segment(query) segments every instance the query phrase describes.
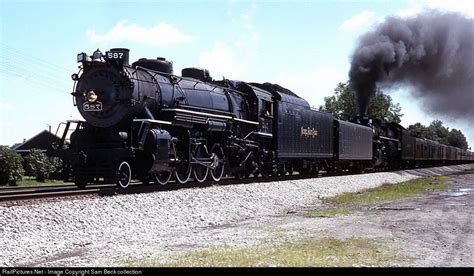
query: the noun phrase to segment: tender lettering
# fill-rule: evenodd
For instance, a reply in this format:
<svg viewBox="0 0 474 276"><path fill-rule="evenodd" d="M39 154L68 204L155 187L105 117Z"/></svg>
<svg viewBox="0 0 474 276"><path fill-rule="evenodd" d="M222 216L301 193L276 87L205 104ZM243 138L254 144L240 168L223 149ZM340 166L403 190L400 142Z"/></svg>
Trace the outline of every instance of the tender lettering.
<svg viewBox="0 0 474 276"><path fill-rule="evenodd" d="M301 127L300 132L300 136L303 137L315 137L319 135L319 132L313 128L307 128Z"/></svg>

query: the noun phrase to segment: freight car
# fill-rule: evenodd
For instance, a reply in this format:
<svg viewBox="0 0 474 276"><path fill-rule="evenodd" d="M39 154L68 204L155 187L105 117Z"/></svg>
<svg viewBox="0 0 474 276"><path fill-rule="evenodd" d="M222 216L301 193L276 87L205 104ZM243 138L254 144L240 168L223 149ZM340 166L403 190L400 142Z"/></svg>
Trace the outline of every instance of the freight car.
<svg viewBox="0 0 474 276"><path fill-rule="evenodd" d="M239 178L291 174L296 171L301 174L316 175L322 170L332 173L342 171L382 170L392 168L432 165L471 158L470 153L411 136L400 126L360 116L349 122L337 120L330 114L312 109L308 102L291 91L276 84L266 83L252 83L225 79L213 80L208 70L196 68L184 68L180 76L173 74L173 64L164 58L150 59L140 59L129 65L129 49L114 48L104 54L98 50L91 56L81 52L77 57L80 64L80 72L71 76L74 81L73 102L86 121L68 121L61 142L55 154L60 156L70 164L75 184L81 187L94 182L115 182L120 188L126 188L133 179L165 185L172 179L179 183L186 183L191 179L200 182L210 179L217 182L225 175L232 175ZM64 146L70 132L70 145Z"/></svg>
<svg viewBox="0 0 474 276"><path fill-rule="evenodd" d="M474 156L472 152L451 146L444 145L436 141L412 136L407 130L397 123L384 123L377 121L378 122L372 126L377 129L389 129L386 140L392 143L392 146L385 145L386 154L390 156L389 160L392 165L391 169L404 168L410 168L443 165L467 163L473 161L472 156ZM367 122L358 118L357 121L362 123Z"/></svg>

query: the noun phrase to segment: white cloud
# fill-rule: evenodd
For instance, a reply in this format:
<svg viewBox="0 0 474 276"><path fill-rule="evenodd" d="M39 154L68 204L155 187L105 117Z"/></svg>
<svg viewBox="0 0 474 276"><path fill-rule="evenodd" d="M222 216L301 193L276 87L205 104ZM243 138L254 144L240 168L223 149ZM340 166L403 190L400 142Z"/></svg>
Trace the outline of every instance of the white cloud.
<svg viewBox="0 0 474 276"><path fill-rule="evenodd" d="M340 82L347 78L346 73L334 68L328 67L317 68L309 72L294 74L286 74L282 73L278 74L274 82L282 86L291 90L301 97L307 100L309 104L315 107L318 107L324 103L324 97L330 96L334 94L334 90L339 82Z"/></svg>
<svg viewBox="0 0 474 276"><path fill-rule="evenodd" d="M411 1L408 7L396 13L401 17L411 17L423 12L427 10L436 10L452 12L457 12L474 19L474 1L456 0L452 0L448 1L444 0L424 0L422 1Z"/></svg>
<svg viewBox="0 0 474 276"><path fill-rule="evenodd" d="M205 51L199 54L199 60L200 66L210 70L211 74L218 78L219 75L221 75L233 78L237 76L241 73L244 68L244 64L240 63L233 48L227 44L220 41L216 41L210 51Z"/></svg>
<svg viewBox="0 0 474 276"><path fill-rule="evenodd" d="M415 16L423 11L423 9L422 5L418 2L413 2L411 5L404 9L399 11L396 15L403 18Z"/></svg>
<svg viewBox="0 0 474 276"><path fill-rule="evenodd" d="M375 17L375 13L371 11L364 11L360 13L343 22L340 27L340 30L349 31L355 31L367 26L372 23L374 22Z"/></svg>
<svg viewBox="0 0 474 276"><path fill-rule="evenodd" d="M28 78L28 77L24 75L20 75L14 79L16 80L14 81L19 82L23 82L29 79Z"/></svg>
<svg viewBox="0 0 474 276"><path fill-rule="evenodd" d="M231 37L227 39L219 38L214 41L212 48L199 54L199 63L201 67L209 69L211 76L217 79L223 76L233 79L238 78L245 77L246 70L256 62L260 37L259 33L255 29L252 20L256 12L256 6L252 5L249 9L240 14L228 13L233 15L232 20L233 24L236 28Z"/></svg>
<svg viewBox="0 0 474 276"><path fill-rule="evenodd" d="M97 34L95 30L87 30L86 34L91 43L112 42L134 42L153 45L164 45L191 41L192 37L181 32L172 25L163 22L149 28L143 27L136 24L129 23L124 20L118 22L111 30L101 35Z"/></svg>
<svg viewBox="0 0 474 276"><path fill-rule="evenodd" d="M4 111L10 109L11 107L11 105L9 103L5 102L0 102L0 111Z"/></svg>

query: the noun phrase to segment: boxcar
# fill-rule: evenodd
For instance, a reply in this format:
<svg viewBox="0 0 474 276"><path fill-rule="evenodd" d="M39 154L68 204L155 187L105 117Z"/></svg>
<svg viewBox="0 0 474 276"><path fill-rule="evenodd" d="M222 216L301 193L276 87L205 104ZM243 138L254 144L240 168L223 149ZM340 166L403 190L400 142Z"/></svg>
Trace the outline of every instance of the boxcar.
<svg viewBox="0 0 474 276"><path fill-rule="evenodd" d="M442 162L445 162L447 159L447 152L448 146L447 146L443 144L440 145L441 149L441 158Z"/></svg>
<svg viewBox="0 0 474 276"><path fill-rule="evenodd" d="M440 144L437 142L430 140L426 140L426 141L428 145L428 159L434 162L441 159L441 144Z"/></svg>
<svg viewBox="0 0 474 276"><path fill-rule="evenodd" d="M401 159L404 160L410 161L415 159L415 150L416 138L410 135L408 131L403 129L401 132L401 145L402 143Z"/></svg>
<svg viewBox="0 0 474 276"><path fill-rule="evenodd" d="M420 161L424 160L428 160L429 156L428 151L428 145L425 139L417 138L415 140L415 160Z"/></svg>

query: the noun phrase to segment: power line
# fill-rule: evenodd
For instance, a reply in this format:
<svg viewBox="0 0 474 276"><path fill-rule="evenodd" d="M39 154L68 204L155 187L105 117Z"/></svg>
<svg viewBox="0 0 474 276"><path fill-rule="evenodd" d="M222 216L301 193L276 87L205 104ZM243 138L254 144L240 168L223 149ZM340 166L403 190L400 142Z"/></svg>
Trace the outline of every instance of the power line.
<svg viewBox="0 0 474 276"><path fill-rule="evenodd" d="M58 74L53 74L46 72L44 72L38 69L32 70L34 68L28 68L27 64L19 63L21 62L3 61L0 60L0 68L7 70L15 71L20 74L28 76L34 77L42 81L48 81L46 82L56 83L62 86L72 85L72 82L68 82L63 78L54 78L54 76Z"/></svg>
<svg viewBox="0 0 474 276"><path fill-rule="evenodd" d="M11 66L7 68L0 66L0 70L1 68L3 73L11 73L21 78L22 78L35 81L36 83L40 83L52 87L70 87L73 85L71 84L63 83L59 83L49 77L50 78L45 78L44 76L31 74L28 72L26 72L17 67L13 66Z"/></svg>
<svg viewBox="0 0 474 276"><path fill-rule="evenodd" d="M0 72L4 75L17 78L26 78L26 83L33 86L38 85L49 89L50 92L65 94L65 89L58 88L57 83L60 86L72 86L72 81L71 83L62 78L54 78L55 75L60 75L64 76L66 71L69 74L70 70L58 65L23 52L2 42L0 46L2 51L0 55Z"/></svg>
<svg viewBox="0 0 474 276"><path fill-rule="evenodd" d="M15 66L19 67L24 72L30 72L35 75L41 75L42 77L49 78L56 75L64 75L70 72L70 70L59 69L46 63L42 61L40 62L33 59L27 58L23 56L19 56L11 55L8 53L0 53L0 61L3 61L2 65L8 67ZM52 78L55 81L65 81L65 78L57 79Z"/></svg>
<svg viewBox="0 0 474 276"><path fill-rule="evenodd" d="M45 76L56 76L58 75L63 76L67 75L65 71L60 71L54 70L50 68L45 67L41 64L36 63L30 60L18 59L11 56L4 56L0 54L0 62L2 66L10 67L15 66L21 69L22 71ZM64 78L59 79L64 81Z"/></svg>
<svg viewBox="0 0 474 276"><path fill-rule="evenodd" d="M26 59L43 65L44 66L50 67L55 69L56 70L64 71L69 72L70 69L61 66L51 62L51 61L44 60L27 53L21 51L17 49L2 42L1 41L0 45L2 49L7 51L11 54L24 57Z"/></svg>
<svg viewBox="0 0 474 276"><path fill-rule="evenodd" d="M39 81L35 79L27 79L27 81L26 83L30 85L33 85L32 81L33 82L37 84L46 88L55 90L56 91L47 90L56 93L65 94L65 91L55 86L53 86L45 82ZM0 68L0 72L1 72L4 74L9 75L13 77L18 77L20 78L25 77L25 76L17 72L9 70L3 69L5 68Z"/></svg>

